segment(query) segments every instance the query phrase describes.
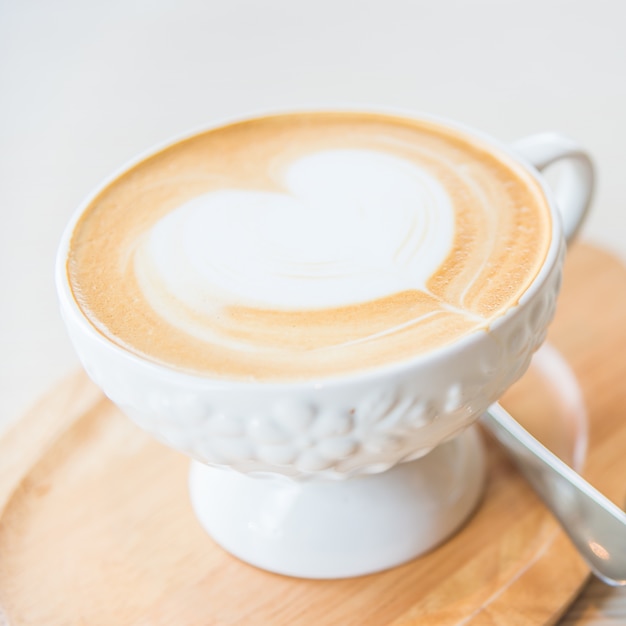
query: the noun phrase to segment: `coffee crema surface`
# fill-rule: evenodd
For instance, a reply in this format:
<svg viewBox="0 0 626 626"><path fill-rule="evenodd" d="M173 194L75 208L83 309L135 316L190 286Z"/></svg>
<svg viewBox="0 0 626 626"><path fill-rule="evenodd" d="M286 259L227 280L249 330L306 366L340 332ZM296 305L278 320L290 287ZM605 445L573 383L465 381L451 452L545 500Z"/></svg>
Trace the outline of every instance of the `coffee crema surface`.
<svg viewBox="0 0 626 626"><path fill-rule="evenodd" d="M71 240L66 270L76 302L95 328L114 343L149 360L187 372L227 379L270 381L306 380L365 370L405 360L453 342L469 334L486 331L492 322L517 304L542 267L550 244L552 227L548 204L538 182L511 158L469 136L436 123L379 114L336 112L273 115L209 130L160 150L123 173L96 196L77 221Z"/></svg>

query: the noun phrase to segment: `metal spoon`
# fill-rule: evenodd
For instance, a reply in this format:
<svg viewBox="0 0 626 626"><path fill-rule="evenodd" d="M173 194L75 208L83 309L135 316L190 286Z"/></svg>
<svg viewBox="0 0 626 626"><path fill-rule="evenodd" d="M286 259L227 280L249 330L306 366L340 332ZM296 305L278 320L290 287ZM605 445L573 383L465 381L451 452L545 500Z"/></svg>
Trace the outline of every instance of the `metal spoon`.
<svg viewBox="0 0 626 626"><path fill-rule="evenodd" d="M480 420L509 453L522 473L553 514L596 576L611 586L626 585L626 514L532 436L500 404L493 404Z"/></svg>

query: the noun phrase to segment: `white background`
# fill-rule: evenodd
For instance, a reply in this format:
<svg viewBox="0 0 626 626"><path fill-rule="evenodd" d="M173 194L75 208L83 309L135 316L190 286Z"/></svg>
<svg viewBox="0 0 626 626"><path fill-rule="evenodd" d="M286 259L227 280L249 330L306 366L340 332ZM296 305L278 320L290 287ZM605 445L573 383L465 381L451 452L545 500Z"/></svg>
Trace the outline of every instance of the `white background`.
<svg viewBox="0 0 626 626"><path fill-rule="evenodd" d="M77 364L58 316L53 283L53 259L63 226L78 203L92 188L130 157L171 136L219 118L277 106L342 103L401 107L451 117L507 141L543 129L557 129L581 141L594 154L600 176L594 211L583 234L626 256L626 118L626 4L617 0L411 0L318 0L311 2L292 0L110 0L98 3L74 0L0 0L0 334L0 427L17 416L52 383Z"/></svg>

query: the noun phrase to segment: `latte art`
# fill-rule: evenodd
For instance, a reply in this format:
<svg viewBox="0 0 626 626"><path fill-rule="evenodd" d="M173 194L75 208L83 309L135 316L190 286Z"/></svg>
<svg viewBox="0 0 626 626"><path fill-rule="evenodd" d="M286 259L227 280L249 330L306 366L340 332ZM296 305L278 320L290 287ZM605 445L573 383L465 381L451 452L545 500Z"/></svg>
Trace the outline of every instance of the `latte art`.
<svg viewBox="0 0 626 626"><path fill-rule="evenodd" d="M75 229L67 268L76 300L97 329L123 347L147 358L185 370L219 377L282 380L335 375L407 359L487 328L492 321L515 305L542 265L549 244L550 220L546 202L536 182L517 165L455 132L423 122L368 114L320 113L261 118L210 131L168 147L126 172L96 198Z"/></svg>
<svg viewBox="0 0 626 626"><path fill-rule="evenodd" d="M206 193L177 208L156 223L140 247L135 268L141 285L161 283L167 294L195 311L212 312L215 300L261 307L299 310L345 306L388 296L404 290L426 289L426 282L451 252L454 236L454 216L451 202L440 183L406 160L371 151L335 151L319 152L297 160L286 169L279 181L286 191L282 193L228 189Z"/></svg>

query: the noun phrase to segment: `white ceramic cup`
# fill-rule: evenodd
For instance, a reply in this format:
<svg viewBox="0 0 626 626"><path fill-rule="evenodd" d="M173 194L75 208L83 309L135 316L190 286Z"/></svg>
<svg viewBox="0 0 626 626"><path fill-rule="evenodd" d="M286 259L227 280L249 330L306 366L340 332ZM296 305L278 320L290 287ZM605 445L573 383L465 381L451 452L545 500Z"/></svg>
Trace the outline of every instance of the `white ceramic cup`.
<svg viewBox="0 0 626 626"><path fill-rule="evenodd" d="M365 574L397 565L433 548L458 528L475 508L481 496L485 470L483 450L475 428L467 428L523 374L544 338L553 315L560 283L566 241L578 230L589 205L593 187L593 167L587 154L575 142L553 133L532 136L509 147L470 129L428 115L428 119L456 128L514 158L540 183L549 202L552 219L552 237L543 267L517 305L495 321L487 332L479 332L414 359L375 370L303 382L274 383L227 381L182 373L131 354L102 336L85 317L72 296L66 269L69 242L77 220L101 188L81 206L67 228L59 250L56 277L62 313L73 344L88 374L131 419L162 441L194 458L190 476L191 502L201 523L217 542L243 560L277 573L314 578L335 578ZM538 172L555 161L562 162L563 177L553 192Z"/></svg>

